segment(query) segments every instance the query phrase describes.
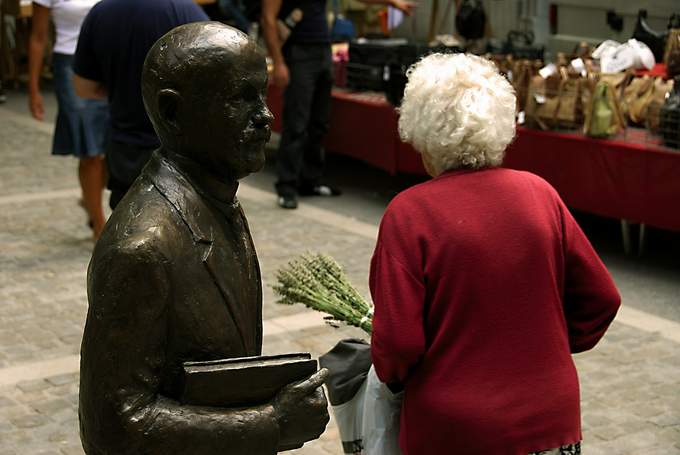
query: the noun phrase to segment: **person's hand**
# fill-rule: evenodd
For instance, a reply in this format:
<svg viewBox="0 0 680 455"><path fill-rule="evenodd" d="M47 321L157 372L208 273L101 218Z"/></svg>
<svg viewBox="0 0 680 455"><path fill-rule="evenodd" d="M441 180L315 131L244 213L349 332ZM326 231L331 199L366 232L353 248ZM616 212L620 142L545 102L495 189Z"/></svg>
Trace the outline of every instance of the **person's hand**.
<svg viewBox="0 0 680 455"><path fill-rule="evenodd" d="M37 93L33 93L29 95L29 107L31 114L35 119L40 121L44 120L44 110L43 97L38 91Z"/></svg>
<svg viewBox="0 0 680 455"><path fill-rule="evenodd" d="M275 64L273 70L272 74L272 78L274 85L280 88L284 88L288 85L290 77L289 73L289 69L285 63L281 63L279 64Z"/></svg>
<svg viewBox="0 0 680 455"><path fill-rule="evenodd" d="M280 390L273 402L274 414L278 423L280 436L279 451L301 447L304 442L318 438L323 432L329 420L326 397L321 386L328 377L328 369L322 369L306 379L288 385Z"/></svg>
<svg viewBox="0 0 680 455"><path fill-rule="evenodd" d="M415 8L418 7L416 3L404 0L391 0L390 5L406 14L410 16Z"/></svg>

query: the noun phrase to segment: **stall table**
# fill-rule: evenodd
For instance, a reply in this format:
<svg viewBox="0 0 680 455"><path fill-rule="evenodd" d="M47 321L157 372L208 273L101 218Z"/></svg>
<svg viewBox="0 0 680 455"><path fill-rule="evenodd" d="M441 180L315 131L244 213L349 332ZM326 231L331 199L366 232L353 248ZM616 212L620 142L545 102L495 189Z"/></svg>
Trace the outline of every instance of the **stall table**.
<svg viewBox="0 0 680 455"><path fill-rule="evenodd" d="M598 140L575 133L539 131L519 127L516 139L506 152L505 167L533 172L550 182L570 207L595 214L680 232L680 152L652 143L641 133L636 137L632 134L611 140ZM425 174L419 156L408 144L400 142L398 135L396 110L385 100L383 94L354 92L336 89L332 93L331 124L325 144L328 151L357 158L392 174L403 173ZM280 131L281 95L280 90L270 87L268 97L270 107L277 118L273 129Z"/></svg>

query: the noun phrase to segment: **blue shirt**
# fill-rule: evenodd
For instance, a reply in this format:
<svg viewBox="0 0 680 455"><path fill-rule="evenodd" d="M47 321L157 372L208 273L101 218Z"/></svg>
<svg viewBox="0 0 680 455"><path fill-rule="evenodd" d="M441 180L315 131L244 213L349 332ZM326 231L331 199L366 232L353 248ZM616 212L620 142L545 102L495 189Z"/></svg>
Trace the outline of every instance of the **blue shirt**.
<svg viewBox="0 0 680 455"><path fill-rule="evenodd" d="M111 115L113 140L129 145L152 148L158 146L159 142L144 108L141 92L141 78L144 61L149 50L158 39L173 28L188 23L210 20L204 11L191 0L102 0L91 9L82 26L75 56L74 71L81 77L102 83L107 88Z"/></svg>

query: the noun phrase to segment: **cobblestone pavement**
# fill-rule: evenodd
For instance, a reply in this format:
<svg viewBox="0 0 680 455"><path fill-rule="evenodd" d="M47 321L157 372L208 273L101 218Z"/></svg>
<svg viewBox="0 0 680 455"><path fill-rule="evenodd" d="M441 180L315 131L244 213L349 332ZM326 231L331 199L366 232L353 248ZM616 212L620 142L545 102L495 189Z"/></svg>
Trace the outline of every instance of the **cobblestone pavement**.
<svg viewBox="0 0 680 455"><path fill-rule="evenodd" d="M0 108L0 365L0 455L83 454L78 437L77 406L78 379L77 358L86 310L85 273L92 245L83 210L77 205L75 159L49 157L50 136L45 128L37 128ZM609 454L659 455L680 454L680 339L670 335L679 326L671 321L657 333L629 316L625 323L615 322L601 344L594 351L576 356L582 387L585 455ZM265 353L311 351L316 357L329 349L340 339L363 334L352 328L335 329L322 324L318 316L303 308L276 306L270 286L276 269L292 257L306 251L323 251L339 259L360 291L367 295L367 271L376 228L324 210L302 205L299 211L281 211L275 207L273 195L243 184L240 195L251 226L262 269L264 282ZM322 438L290 454L341 455L336 426L332 422Z"/></svg>

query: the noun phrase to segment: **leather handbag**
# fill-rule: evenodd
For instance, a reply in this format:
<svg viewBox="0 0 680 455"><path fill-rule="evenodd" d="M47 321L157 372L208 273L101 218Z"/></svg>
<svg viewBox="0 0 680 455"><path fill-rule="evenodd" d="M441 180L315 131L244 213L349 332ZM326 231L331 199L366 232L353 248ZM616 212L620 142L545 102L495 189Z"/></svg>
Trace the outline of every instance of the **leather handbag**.
<svg viewBox="0 0 680 455"><path fill-rule="evenodd" d="M506 40L503 45L502 53L512 55L516 58L534 60L543 60L546 47L534 45L534 40L535 38L533 32L509 31Z"/></svg>
<svg viewBox="0 0 680 455"><path fill-rule="evenodd" d="M513 67L515 63L512 55L506 55L498 53L494 54L495 53L488 53L484 54L484 58L491 61L495 64L499 71L501 75L508 77L509 80L512 80L513 76Z"/></svg>
<svg viewBox="0 0 680 455"><path fill-rule="evenodd" d="M615 94L615 87L611 86L608 82L600 81L596 86L585 116L584 134L588 136L601 138L613 136L624 128L624 119L620 109L619 103Z"/></svg>
<svg viewBox="0 0 680 455"><path fill-rule="evenodd" d="M560 87L560 91L558 96L559 102L555 117L557 128L575 129L583 126L585 109L584 97L587 96L587 80L577 75L567 74L563 78Z"/></svg>
<svg viewBox="0 0 680 455"><path fill-rule="evenodd" d="M630 122L637 125L641 125L645 123L646 115L648 106L651 102L654 91L654 78L647 76L634 78L628 86L624 89L623 104L626 115Z"/></svg>
<svg viewBox="0 0 680 455"><path fill-rule="evenodd" d="M632 70L629 70L625 72L608 74L603 73L598 75L598 81L603 81L609 83L615 90L615 94L621 105L625 89L630 83L634 79L634 74Z"/></svg>
<svg viewBox="0 0 680 455"><path fill-rule="evenodd" d="M646 115L646 125L649 130L654 133L657 133L659 129L660 117L660 113L661 109L665 103L667 97L672 90L674 84L673 80L665 80L662 78L657 78L654 83L654 90L651 101L648 105Z"/></svg>
<svg viewBox="0 0 680 455"><path fill-rule="evenodd" d="M667 74L670 78L680 74L680 28L675 28L670 30L665 51L664 59L667 69Z"/></svg>
<svg viewBox="0 0 680 455"><path fill-rule="evenodd" d="M669 147L680 149L680 76L675 76L673 90L667 98L660 111L659 129L665 145Z"/></svg>
<svg viewBox="0 0 680 455"><path fill-rule="evenodd" d="M525 103L525 114L526 124L530 127L538 128L544 130L549 130L553 126L555 113L558 105L558 100L557 98L561 79L558 73L545 78L540 75L534 76L530 82Z"/></svg>
<svg viewBox="0 0 680 455"><path fill-rule="evenodd" d="M525 110L527 97L531 81L534 76L537 75L541 66L541 62L533 62L529 60L521 60L511 62L510 69L507 74L510 80L511 84L515 90L517 101L517 110L521 112Z"/></svg>
<svg viewBox="0 0 680 455"><path fill-rule="evenodd" d="M566 129L575 129L583 126L584 116L584 102L588 97L587 80L577 75L569 75L565 67L561 67L557 73L545 78L539 75L533 77L530 84L526 101L525 116L528 125L545 130L561 128Z"/></svg>

